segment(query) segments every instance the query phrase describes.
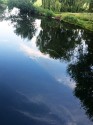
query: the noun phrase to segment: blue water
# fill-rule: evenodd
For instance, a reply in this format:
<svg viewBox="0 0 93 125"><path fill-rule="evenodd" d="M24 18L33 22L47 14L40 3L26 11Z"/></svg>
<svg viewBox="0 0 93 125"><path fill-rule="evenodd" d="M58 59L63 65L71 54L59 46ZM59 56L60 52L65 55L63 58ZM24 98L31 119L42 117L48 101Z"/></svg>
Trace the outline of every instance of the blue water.
<svg viewBox="0 0 93 125"><path fill-rule="evenodd" d="M67 70L68 64L72 61L67 61L63 59L56 59L49 55L49 53L46 54L41 52L39 48L36 43L39 36L41 32L45 32L41 24L42 19L34 17L34 21L32 23L35 30L30 40L28 37L23 38L22 33L21 35L16 33L16 27L16 23L11 23L11 20L4 20L0 22L0 125L92 125L93 123L92 122L86 114L86 112L83 108L80 100L74 96L74 91L76 84L77 84L75 80L71 78L67 72Z"/></svg>

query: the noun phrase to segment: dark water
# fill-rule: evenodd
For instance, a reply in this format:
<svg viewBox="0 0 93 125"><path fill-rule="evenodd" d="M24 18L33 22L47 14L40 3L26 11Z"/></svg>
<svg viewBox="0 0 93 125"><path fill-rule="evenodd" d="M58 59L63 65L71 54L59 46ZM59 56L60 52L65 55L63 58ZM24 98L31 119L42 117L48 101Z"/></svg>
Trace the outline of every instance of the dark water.
<svg viewBox="0 0 93 125"><path fill-rule="evenodd" d="M0 125L92 125L93 113L93 34L86 31L77 27L70 26L67 24L56 22L52 20L40 19L40 18L23 15L19 14L20 15L4 18L6 17L0 17Z"/></svg>

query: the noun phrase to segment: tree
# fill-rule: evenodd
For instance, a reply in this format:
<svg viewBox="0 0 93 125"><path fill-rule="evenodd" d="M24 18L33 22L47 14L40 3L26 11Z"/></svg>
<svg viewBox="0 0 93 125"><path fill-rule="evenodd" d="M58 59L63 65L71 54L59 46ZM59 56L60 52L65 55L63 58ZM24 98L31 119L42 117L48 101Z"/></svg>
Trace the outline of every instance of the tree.
<svg viewBox="0 0 93 125"><path fill-rule="evenodd" d="M11 8L15 7L19 8L21 12L33 12L34 10L33 3L37 0L8 0L8 4L9 8Z"/></svg>
<svg viewBox="0 0 93 125"><path fill-rule="evenodd" d="M42 0L42 4L43 8L55 11L60 11L61 7L61 2L60 4L59 0Z"/></svg>
<svg viewBox="0 0 93 125"><path fill-rule="evenodd" d="M85 4L89 1L85 0L60 0L61 4L61 11L65 11L74 12L78 12L84 10L84 4Z"/></svg>
<svg viewBox="0 0 93 125"><path fill-rule="evenodd" d="M89 11L92 12L93 12L93 0L91 0L89 6Z"/></svg>

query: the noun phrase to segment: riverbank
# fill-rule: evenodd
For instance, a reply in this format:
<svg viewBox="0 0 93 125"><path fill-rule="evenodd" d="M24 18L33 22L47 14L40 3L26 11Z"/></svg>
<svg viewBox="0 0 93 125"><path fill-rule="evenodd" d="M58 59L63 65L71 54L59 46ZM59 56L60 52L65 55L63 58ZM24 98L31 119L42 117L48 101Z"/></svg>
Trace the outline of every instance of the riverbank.
<svg viewBox="0 0 93 125"><path fill-rule="evenodd" d="M93 13L70 13L66 12L57 14L58 13L55 13L52 11L48 9L45 9L39 6L36 5L38 4L34 5L32 7L32 4L29 11L29 9L25 10L29 13L30 13L41 16L45 16L46 17L55 19L61 21L67 22L67 23L82 27L83 28L90 31L93 31ZM0 10L2 13L2 10L6 8L6 5L2 4L0 6Z"/></svg>
<svg viewBox="0 0 93 125"><path fill-rule="evenodd" d="M62 21L63 20L65 22L79 26L87 30L93 31L93 13L62 13L60 14L55 14L55 17L60 17Z"/></svg>
<svg viewBox="0 0 93 125"><path fill-rule="evenodd" d="M36 14L48 17L49 18L51 18L52 16L52 18L57 20L66 22L70 24L75 24L73 25L79 26L87 30L92 31L93 31L93 13L73 13L63 12L65 13L56 14L52 11L45 9L44 9L40 7L36 7Z"/></svg>

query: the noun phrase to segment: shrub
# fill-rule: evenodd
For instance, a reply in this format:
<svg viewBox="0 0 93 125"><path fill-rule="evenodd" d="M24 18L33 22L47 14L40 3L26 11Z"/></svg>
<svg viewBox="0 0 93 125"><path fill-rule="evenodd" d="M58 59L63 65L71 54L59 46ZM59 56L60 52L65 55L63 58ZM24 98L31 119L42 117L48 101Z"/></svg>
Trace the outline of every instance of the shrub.
<svg viewBox="0 0 93 125"><path fill-rule="evenodd" d="M54 15L53 11L46 9L41 8L43 7L35 7L35 14L39 15L43 15L49 18L53 16L54 16Z"/></svg>
<svg viewBox="0 0 93 125"><path fill-rule="evenodd" d="M45 16L50 18L51 17L55 16L54 15L53 11L49 10L46 10Z"/></svg>
<svg viewBox="0 0 93 125"><path fill-rule="evenodd" d="M34 8L32 3L31 0L8 0L8 6L11 10L14 6L15 7L19 8L21 12L28 12L26 13L30 12L34 12Z"/></svg>

